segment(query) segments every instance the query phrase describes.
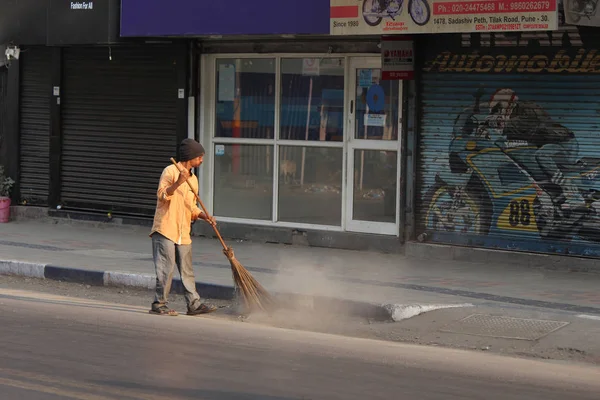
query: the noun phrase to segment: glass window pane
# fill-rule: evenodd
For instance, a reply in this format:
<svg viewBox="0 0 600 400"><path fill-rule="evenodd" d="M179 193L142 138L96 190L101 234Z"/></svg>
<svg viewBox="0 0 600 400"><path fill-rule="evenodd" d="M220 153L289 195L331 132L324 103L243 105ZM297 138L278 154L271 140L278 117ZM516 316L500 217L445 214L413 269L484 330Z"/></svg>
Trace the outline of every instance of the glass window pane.
<svg viewBox="0 0 600 400"><path fill-rule="evenodd" d="M280 138L286 140L335 141L343 141L344 82L344 58L288 58L281 60L281 85Z"/></svg>
<svg viewBox="0 0 600 400"><path fill-rule="evenodd" d="M280 164L278 202L279 221L324 225L341 226L342 206L342 198L341 194L342 182L343 149L339 148L325 148L286 146L280 146Z"/></svg>
<svg viewBox="0 0 600 400"><path fill-rule="evenodd" d="M354 169L353 219L363 221L396 223L396 218L397 156L397 152L393 151L365 150L355 150Z"/></svg>
<svg viewBox="0 0 600 400"><path fill-rule="evenodd" d="M257 145L223 144L216 144L214 150L215 157L214 184L214 214L218 217L230 217L251 219L272 220L273 188L273 146Z"/></svg>
<svg viewBox="0 0 600 400"><path fill-rule="evenodd" d="M387 140L398 140L398 125L400 100L399 91L399 81L393 80L381 80L381 70L377 68L356 69L356 88L357 86L355 113L356 122L355 125L355 139L362 139Z"/></svg>
<svg viewBox="0 0 600 400"><path fill-rule="evenodd" d="M216 113L215 136L220 137L253 138L270 139L274 138L275 84L275 59L218 59L216 65Z"/></svg>

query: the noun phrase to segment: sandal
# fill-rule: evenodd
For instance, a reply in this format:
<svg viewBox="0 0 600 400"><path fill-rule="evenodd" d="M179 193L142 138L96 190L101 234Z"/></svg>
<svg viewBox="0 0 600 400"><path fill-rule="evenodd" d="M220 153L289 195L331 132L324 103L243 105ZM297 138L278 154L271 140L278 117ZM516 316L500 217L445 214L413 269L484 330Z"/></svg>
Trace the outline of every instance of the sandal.
<svg viewBox="0 0 600 400"><path fill-rule="evenodd" d="M170 309L165 305L161 305L163 306L155 307L153 306L149 313L153 314L162 315L172 316L176 316L178 315L177 311Z"/></svg>
<svg viewBox="0 0 600 400"><path fill-rule="evenodd" d="M209 304L203 303L202 303L195 309L188 309L187 314L188 315L196 315L205 314L213 312L217 310L217 307L214 306Z"/></svg>

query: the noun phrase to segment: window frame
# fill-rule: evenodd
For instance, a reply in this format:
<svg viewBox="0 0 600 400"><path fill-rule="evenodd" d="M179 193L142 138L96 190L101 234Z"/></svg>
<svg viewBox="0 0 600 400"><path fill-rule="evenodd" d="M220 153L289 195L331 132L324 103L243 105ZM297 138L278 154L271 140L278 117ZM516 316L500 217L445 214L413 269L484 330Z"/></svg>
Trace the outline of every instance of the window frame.
<svg viewBox="0 0 600 400"><path fill-rule="evenodd" d="M348 110L350 80L350 62L352 58L368 57L372 58L375 54L369 53L346 53L334 54L312 53L267 53L261 54L241 53L202 54L200 65L200 101L198 101L198 123L200 140L208 144L207 155L205 159L204 170L199 174L200 186L206 195L205 205L212 215L214 208L214 172L215 168L214 147L219 144L267 145L272 147L273 155L273 202L271 214L271 220L249 219L214 215L219 221L260 226L308 229L341 232L346 230L346 204L347 188L345 183L347 171L348 148L349 134L348 119L349 115ZM280 139L281 87L281 61L290 58L302 59L307 58L340 58L344 60L344 83L343 140L338 142L294 140ZM324 225L278 221L279 193L280 147L287 146L322 148L339 148L342 152L342 167L341 220L339 225ZM216 103L217 83L216 79L217 65L217 60L224 59L260 59L258 58L275 59L275 70L274 135L273 139L240 138L220 137L215 136L216 120Z"/></svg>

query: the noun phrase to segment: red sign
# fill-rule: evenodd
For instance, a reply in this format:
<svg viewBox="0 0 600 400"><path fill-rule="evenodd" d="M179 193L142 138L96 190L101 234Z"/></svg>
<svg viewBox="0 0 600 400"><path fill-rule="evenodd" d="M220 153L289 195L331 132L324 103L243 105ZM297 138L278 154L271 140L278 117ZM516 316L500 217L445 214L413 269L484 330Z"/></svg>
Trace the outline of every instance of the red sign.
<svg viewBox="0 0 600 400"><path fill-rule="evenodd" d="M400 36L392 36L390 37L382 37L382 44L381 48L382 54L382 80L410 80L414 79L414 51L412 38Z"/></svg>

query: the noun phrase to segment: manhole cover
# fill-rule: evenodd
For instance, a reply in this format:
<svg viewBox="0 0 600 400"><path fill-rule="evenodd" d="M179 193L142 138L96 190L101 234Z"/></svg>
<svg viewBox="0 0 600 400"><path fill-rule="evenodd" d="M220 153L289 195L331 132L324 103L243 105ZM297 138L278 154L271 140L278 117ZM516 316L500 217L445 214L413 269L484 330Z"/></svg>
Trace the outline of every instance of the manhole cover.
<svg viewBox="0 0 600 400"><path fill-rule="evenodd" d="M439 330L443 332L491 337L502 338L526 340L537 340L569 324L569 322L545 320L526 319L478 314L473 314L465 318L454 322Z"/></svg>

